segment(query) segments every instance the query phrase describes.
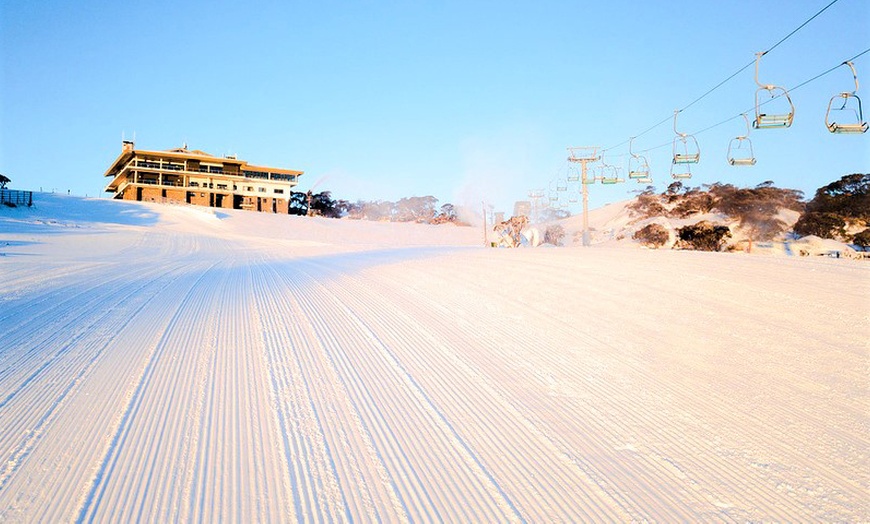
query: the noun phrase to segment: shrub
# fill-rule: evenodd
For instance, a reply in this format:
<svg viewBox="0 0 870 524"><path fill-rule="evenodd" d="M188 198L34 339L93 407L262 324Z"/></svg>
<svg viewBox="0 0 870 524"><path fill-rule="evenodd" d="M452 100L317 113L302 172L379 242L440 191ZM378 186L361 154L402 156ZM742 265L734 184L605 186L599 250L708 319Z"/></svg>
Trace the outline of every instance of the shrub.
<svg viewBox="0 0 870 524"><path fill-rule="evenodd" d="M633 239L637 240L646 246L658 248L666 244L669 239L669 235L667 229L661 225L656 223L651 223L637 231L633 234Z"/></svg>
<svg viewBox="0 0 870 524"><path fill-rule="evenodd" d="M564 228L560 225L551 225L546 228L544 236L544 242L552 244L557 246L562 245L562 240L564 239L565 233Z"/></svg>
<svg viewBox="0 0 870 524"><path fill-rule="evenodd" d="M852 242L856 245L860 246L864 248L870 247L870 228L867 228L853 236Z"/></svg>
<svg viewBox="0 0 870 524"><path fill-rule="evenodd" d="M845 233L845 228L846 224L843 218L839 215L827 212L813 212L804 213L798 220L794 226L795 233L801 236L814 235L823 238L833 239L842 238Z"/></svg>
<svg viewBox="0 0 870 524"><path fill-rule="evenodd" d="M632 215L641 217L639 219L645 219L660 216L664 216L667 212L661 202L661 197L657 195L645 192L638 196L636 200L629 205L628 209Z"/></svg>
<svg viewBox="0 0 870 524"><path fill-rule="evenodd" d="M677 218L686 218L692 215L700 213L706 213L712 210L715 204L714 198L710 193L696 190L691 190L685 194L671 211L670 216Z"/></svg>
<svg viewBox="0 0 870 524"><path fill-rule="evenodd" d="M680 248L708 251L720 251L722 248L727 238L731 236L730 229L726 226L717 226L707 221L702 221L695 224L686 226L677 230L680 241L679 244Z"/></svg>
<svg viewBox="0 0 870 524"><path fill-rule="evenodd" d="M870 220L870 174L852 174L844 176L839 180L818 189L814 197L807 205L807 211L811 212L832 213L846 218L857 219L866 221Z"/></svg>

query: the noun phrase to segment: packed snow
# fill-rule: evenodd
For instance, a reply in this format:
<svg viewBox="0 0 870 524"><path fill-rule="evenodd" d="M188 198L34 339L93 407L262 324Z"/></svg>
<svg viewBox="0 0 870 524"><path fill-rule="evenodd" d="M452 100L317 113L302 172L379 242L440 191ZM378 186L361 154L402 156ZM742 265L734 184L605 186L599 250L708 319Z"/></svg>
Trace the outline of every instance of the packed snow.
<svg viewBox="0 0 870 524"><path fill-rule="evenodd" d="M870 520L870 471L868 438L870 370L870 263L861 260L637 249L602 242L586 248L486 249L481 228L335 220L36 194L34 208L0 208L0 522L131 521L388 521L519 522L588 521L812 521L857 522ZM593 214L593 221L621 218L624 210L613 208Z"/></svg>

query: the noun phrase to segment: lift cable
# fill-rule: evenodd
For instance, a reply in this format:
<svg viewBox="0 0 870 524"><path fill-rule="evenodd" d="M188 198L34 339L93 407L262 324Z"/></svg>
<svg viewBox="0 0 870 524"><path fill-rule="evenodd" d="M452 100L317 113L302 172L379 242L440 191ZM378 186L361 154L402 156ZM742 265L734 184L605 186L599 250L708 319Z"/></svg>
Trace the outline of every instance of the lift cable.
<svg viewBox="0 0 870 524"><path fill-rule="evenodd" d="M787 40L833 5L840 0L833 0L772 46L761 54L766 55ZM756 63L756 59L753 59L745 65L684 107L677 111L682 112L701 100L735 77L742 72ZM638 134L634 135L634 138L638 138L669 121L674 117L671 115ZM629 139L618 144L601 150L602 153L622 146L628 143ZM827 73L823 73L821 76Z"/></svg>
<svg viewBox="0 0 870 524"><path fill-rule="evenodd" d="M870 52L870 47L852 57L830 68L823 72L818 74L811 78L802 82L791 88L787 91L792 92L813 82L838 69L846 62L851 62L864 55ZM740 118L745 113L751 112L755 106L739 113L715 124L709 126L699 131L691 133L693 135L699 135L705 132L725 124L733 120ZM670 146L672 142L668 141L659 145L646 149L637 152L644 153L658 149L666 146ZM773 101L782 96L782 95L772 98L760 105L764 105Z"/></svg>

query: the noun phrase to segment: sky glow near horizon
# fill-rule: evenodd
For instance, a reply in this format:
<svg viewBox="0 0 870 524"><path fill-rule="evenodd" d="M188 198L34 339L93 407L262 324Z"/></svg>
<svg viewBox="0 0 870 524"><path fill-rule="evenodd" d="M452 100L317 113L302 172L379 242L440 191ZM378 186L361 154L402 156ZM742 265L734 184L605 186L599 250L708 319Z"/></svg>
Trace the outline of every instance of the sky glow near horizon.
<svg viewBox="0 0 870 524"><path fill-rule="evenodd" d="M299 189L331 190L336 198L370 200L433 195L443 202L479 206L482 200L506 212L531 189L547 189L551 180L566 173L567 146L601 146L609 163L626 165L629 140L692 102L813 16L831 0L800 0L783 5L745 1L644 3L618 1L585 5L558 1L505 5L492 2L335 2L175 3L29 2L10 0L0 7L0 172L13 179L12 188L105 195L103 172L120 152L122 134L143 149L167 149L185 144L217 155L234 154L252 163L304 170ZM739 114L754 107L754 67L749 67L679 115L679 131L694 133L737 116L696 136L702 152L689 186L720 182L750 187L767 180L812 194L815 189L844 175L870 169L870 135L831 135L823 125L829 98L855 86L845 65L791 92L796 109L792 128L750 131L757 165L731 168L725 160L729 139L746 132ZM763 58L759 80L791 89L870 47L870 3L862 0L840 0ZM673 123L669 120L634 140L634 151L646 150L657 190L669 184ZM592 207L628 198L642 186L632 183L589 187ZM870 87L869 52L855 60L859 81Z"/></svg>

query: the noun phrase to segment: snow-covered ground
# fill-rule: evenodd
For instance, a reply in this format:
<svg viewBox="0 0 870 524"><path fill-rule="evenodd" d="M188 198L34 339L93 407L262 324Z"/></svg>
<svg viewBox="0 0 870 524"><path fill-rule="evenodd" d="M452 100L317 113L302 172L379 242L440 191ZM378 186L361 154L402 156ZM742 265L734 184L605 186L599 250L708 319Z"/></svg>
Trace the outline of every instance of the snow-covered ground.
<svg viewBox="0 0 870 524"><path fill-rule="evenodd" d="M606 245L583 248L506 250L484 248L479 228L357 222L38 195L34 209L0 209L0 521L420 521L489 522L516 521L870 521L870 379L870 264L855 260L645 250Z"/></svg>

